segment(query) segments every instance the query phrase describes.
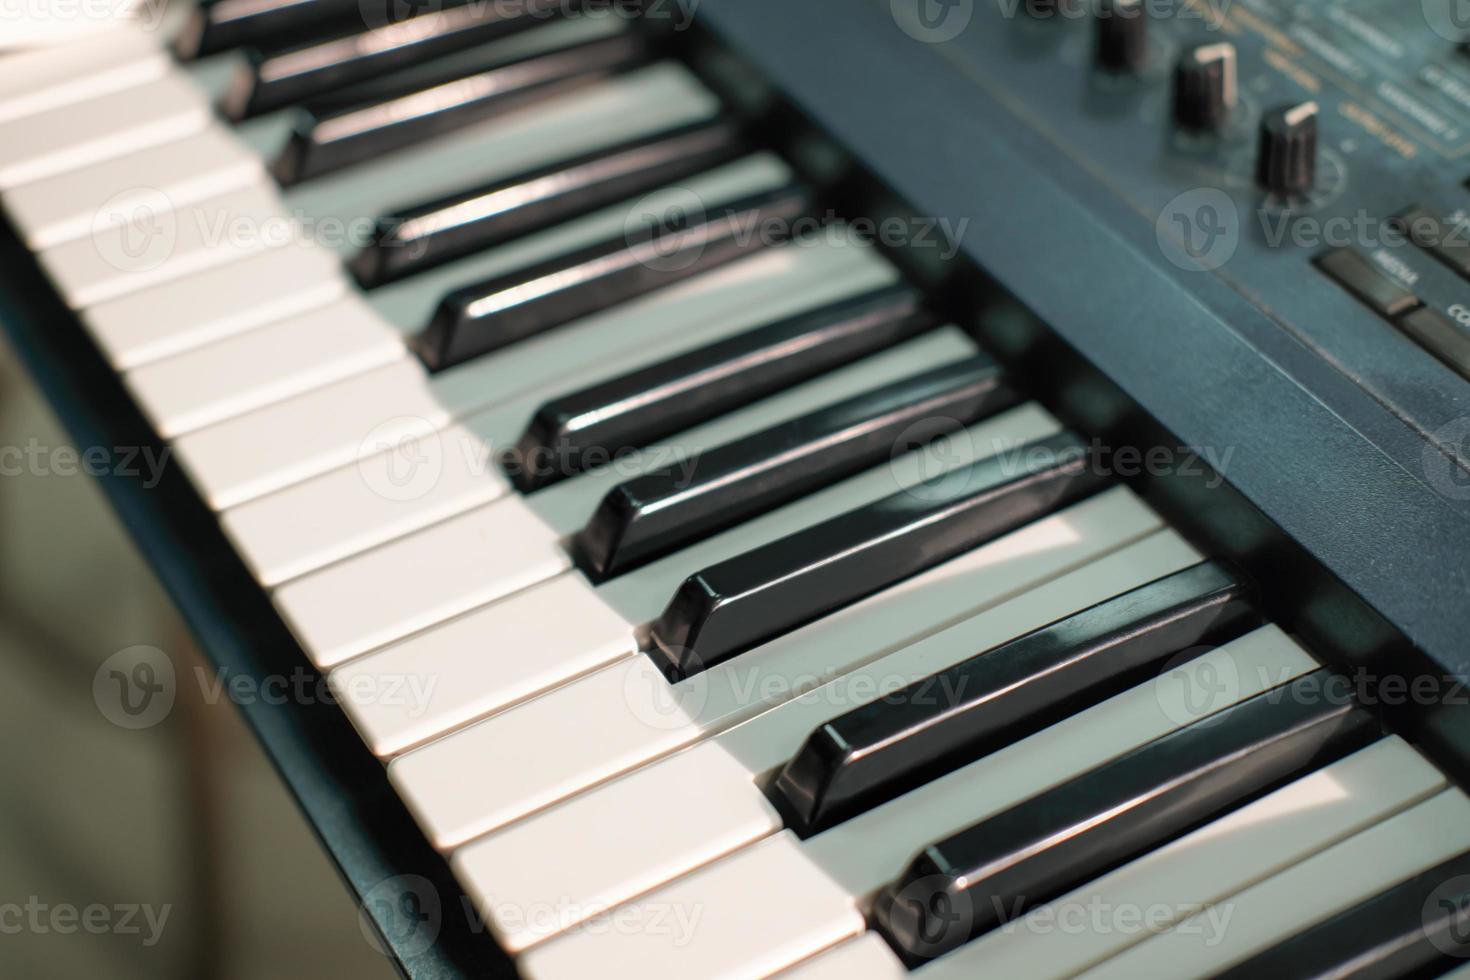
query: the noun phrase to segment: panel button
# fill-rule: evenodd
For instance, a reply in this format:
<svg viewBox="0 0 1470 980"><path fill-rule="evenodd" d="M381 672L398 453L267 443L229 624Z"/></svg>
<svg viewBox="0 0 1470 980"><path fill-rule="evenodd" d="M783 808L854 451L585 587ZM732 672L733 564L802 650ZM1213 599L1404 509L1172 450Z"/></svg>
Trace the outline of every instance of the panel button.
<svg viewBox="0 0 1470 980"><path fill-rule="evenodd" d="M1470 226L1457 222L1448 222L1416 205L1393 218L1393 225L1411 241L1462 276L1470 277Z"/></svg>
<svg viewBox="0 0 1470 980"><path fill-rule="evenodd" d="M1459 326L1448 317L1432 308L1421 307L1398 320L1398 327L1414 341L1466 378L1470 380L1470 332Z"/></svg>
<svg viewBox="0 0 1470 980"><path fill-rule="evenodd" d="M1381 272L1359 253L1348 247L1341 247L1317 259L1318 267L1355 296L1383 316L1393 318L1413 310L1420 302L1415 295L1392 280Z"/></svg>

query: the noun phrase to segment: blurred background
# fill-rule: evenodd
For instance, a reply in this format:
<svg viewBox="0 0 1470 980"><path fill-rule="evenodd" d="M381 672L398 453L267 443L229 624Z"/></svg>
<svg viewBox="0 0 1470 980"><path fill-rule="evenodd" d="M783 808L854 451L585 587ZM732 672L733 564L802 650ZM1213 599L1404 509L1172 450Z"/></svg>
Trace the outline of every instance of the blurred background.
<svg viewBox="0 0 1470 980"><path fill-rule="evenodd" d="M93 681L102 662L120 650L143 644L166 652L181 679L202 662L181 622L89 476L15 472L11 465L0 478L0 732L6 751L0 753L0 978L164 978L270 980L327 976L374 978L397 975L359 929L356 905L228 698L208 702L197 683L180 683L174 708L162 723L138 731L120 728L104 717L93 698ZM69 441L23 371L0 339L0 447L64 447Z"/></svg>

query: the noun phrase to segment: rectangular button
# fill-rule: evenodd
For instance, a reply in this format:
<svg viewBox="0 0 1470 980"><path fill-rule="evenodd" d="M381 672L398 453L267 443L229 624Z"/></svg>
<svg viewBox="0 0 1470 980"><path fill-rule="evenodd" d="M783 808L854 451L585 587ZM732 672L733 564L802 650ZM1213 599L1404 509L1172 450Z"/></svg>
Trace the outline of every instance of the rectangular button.
<svg viewBox="0 0 1470 980"><path fill-rule="evenodd" d="M1413 243L1426 251L1460 275L1470 277L1470 227L1463 223L1446 221L1426 210L1416 206L1408 209L1394 219L1394 223Z"/></svg>
<svg viewBox="0 0 1470 980"><path fill-rule="evenodd" d="M1318 267L1355 296L1383 316L1393 318L1409 311L1419 305L1418 298L1383 274L1359 253L1343 246L1317 259Z"/></svg>
<svg viewBox="0 0 1470 980"><path fill-rule="evenodd" d="M1398 326L1408 336L1447 365L1470 380L1470 333L1436 310L1428 307L1422 307L1399 319Z"/></svg>

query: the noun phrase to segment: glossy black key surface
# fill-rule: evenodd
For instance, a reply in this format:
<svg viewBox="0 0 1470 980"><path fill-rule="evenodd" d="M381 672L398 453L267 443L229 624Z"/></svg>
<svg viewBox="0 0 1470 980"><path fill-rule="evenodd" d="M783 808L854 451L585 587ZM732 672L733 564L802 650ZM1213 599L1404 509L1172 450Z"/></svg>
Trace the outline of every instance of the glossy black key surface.
<svg viewBox="0 0 1470 980"><path fill-rule="evenodd" d="M1218 974L1216 980L1259 980L1263 978L1288 977L1304 980L1387 980L1391 978L1435 976L1470 961L1470 854L1464 854L1399 883L1362 904L1342 912Z"/></svg>
<svg viewBox="0 0 1470 980"><path fill-rule="evenodd" d="M778 778L773 788L790 827L805 836L962 766L1133 686L1182 653L1201 654L1211 645L1228 641L1261 622L1250 605L1249 590L1235 574L1215 562L1205 562L1159 579L1001 645L873 703L855 709L815 729Z"/></svg>
<svg viewBox="0 0 1470 980"><path fill-rule="evenodd" d="M351 268L359 283L368 289L442 263L572 219L733 160L749 149L737 122L718 117L607 148L409 209L379 221L370 244L352 261Z"/></svg>
<svg viewBox="0 0 1470 980"><path fill-rule="evenodd" d="M181 59L187 60L247 45L268 45L272 47L303 42L333 29L346 30L362 27L363 0L201 0L174 41L174 50Z"/></svg>
<svg viewBox="0 0 1470 980"><path fill-rule="evenodd" d="M400 21L270 54L250 48L245 70L222 100L223 113L236 121L295 104L378 75L419 63L544 23L558 5L557 0L525 0L513 4L470 2L431 11Z"/></svg>
<svg viewBox="0 0 1470 980"><path fill-rule="evenodd" d="M873 913L877 926L899 955L914 963L938 956L1028 910L1172 840L1304 774L1358 750L1380 736L1379 726L1369 713L1327 690L1328 671L1320 670L1192 724L926 848L911 863L899 880L879 894Z"/></svg>
<svg viewBox="0 0 1470 980"><path fill-rule="evenodd" d="M366 103L344 110L323 112L307 106L272 170L280 183L288 185L399 149L440 134L570 92L646 62L649 55L647 44L636 34L622 34L500 64L475 73L444 81L386 100Z"/></svg>
<svg viewBox="0 0 1470 980"><path fill-rule="evenodd" d="M453 291L441 302L425 331L416 339L415 348L430 370L442 370L561 325L673 285L782 241L812 204L806 188L795 184L713 206L674 227L640 226L623 235L513 273Z"/></svg>
<svg viewBox="0 0 1470 980"><path fill-rule="evenodd" d="M580 567L594 581L603 581L753 516L853 475L890 457L898 438L934 439L1017 404L1021 396L1007 385L1000 369L986 357L975 357L927 371L701 453L691 474L677 465L634 478L611 490L571 546Z"/></svg>
<svg viewBox="0 0 1470 980"><path fill-rule="evenodd" d="M504 465L515 487L527 492L543 488L630 449L643 446L784 389L936 325L934 316L922 308L920 294L906 286L897 285L820 308L729 338L563 396L541 406Z"/></svg>
<svg viewBox="0 0 1470 980"><path fill-rule="evenodd" d="M660 617L649 628L649 654L672 681L684 679L1038 519L1101 488L1106 482L1079 436L1066 432L952 470L938 477L704 569L686 579Z"/></svg>

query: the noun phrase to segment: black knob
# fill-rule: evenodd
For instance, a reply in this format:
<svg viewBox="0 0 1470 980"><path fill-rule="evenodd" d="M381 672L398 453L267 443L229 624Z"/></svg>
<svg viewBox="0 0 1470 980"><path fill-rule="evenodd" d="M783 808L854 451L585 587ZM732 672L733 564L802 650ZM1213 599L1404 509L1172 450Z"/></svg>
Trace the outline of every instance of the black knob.
<svg viewBox="0 0 1470 980"><path fill-rule="evenodd" d="M1261 120L1257 167L1257 181L1267 191L1282 195L1302 194L1310 190L1315 183L1317 160L1317 133L1319 109L1317 103L1309 102L1280 107L1269 112Z"/></svg>
<svg viewBox="0 0 1470 980"><path fill-rule="evenodd" d="M1174 109L1176 122L1183 128L1196 131L1214 131L1223 126L1236 105L1238 97L1238 80L1237 57L1234 45L1228 42L1211 42L1187 48L1181 55L1174 74Z"/></svg>
<svg viewBox="0 0 1470 980"><path fill-rule="evenodd" d="M1098 65L1105 70L1116 72L1138 72L1147 61L1148 45L1148 26L1144 0L1101 0L1096 13L1097 47L1096 55Z"/></svg>

